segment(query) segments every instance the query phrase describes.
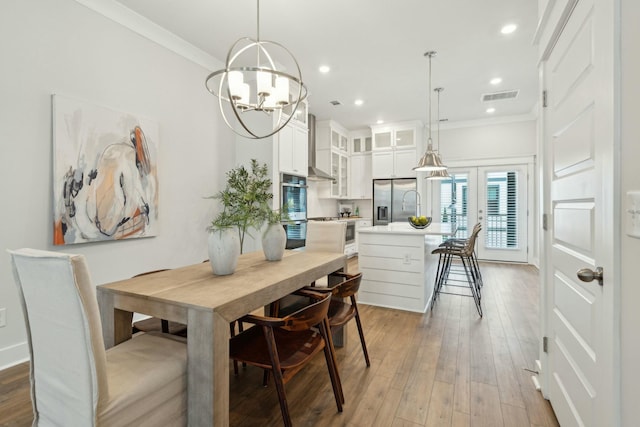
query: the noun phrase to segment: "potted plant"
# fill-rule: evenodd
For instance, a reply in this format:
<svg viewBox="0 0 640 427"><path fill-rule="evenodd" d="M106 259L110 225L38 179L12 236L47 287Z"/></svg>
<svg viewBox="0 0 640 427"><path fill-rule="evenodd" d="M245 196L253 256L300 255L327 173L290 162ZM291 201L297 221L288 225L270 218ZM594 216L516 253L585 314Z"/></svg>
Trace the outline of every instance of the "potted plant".
<svg viewBox="0 0 640 427"><path fill-rule="evenodd" d="M266 164L260 164L253 158L248 169L242 165L227 172L227 179L226 188L213 196L209 197L220 201L224 208L212 222L210 228L210 257L215 274L231 274L235 269L238 257L243 251L245 238L251 228L260 229L268 217L268 213L273 196L271 179L268 178L268 168ZM231 241L224 243L217 243L222 238L232 240L227 235L235 232L239 248L235 256L235 262L228 268L222 268L227 273L220 273L220 267L216 271L213 256L225 260L232 257L235 252L235 243ZM222 245L227 243L231 245L229 257L222 253Z"/></svg>
<svg viewBox="0 0 640 427"><path fill-rule="evenodd" d="M241 250L241 246L234 218L224 208L212 222L209 227L208 252L212 270L215 275L227 275L232 274L235 270Z"/></svg>
<svg viewBox="0 0 640 427"><path fill-rule="evenodd" d="M281 211L268 209L265 213L267 223L267 227L263 233L262 238L262 246L265 257L268 261L277 261L282 259L286 245L286 233L281 223L282 219L287 217L286 208Z"/></svg>

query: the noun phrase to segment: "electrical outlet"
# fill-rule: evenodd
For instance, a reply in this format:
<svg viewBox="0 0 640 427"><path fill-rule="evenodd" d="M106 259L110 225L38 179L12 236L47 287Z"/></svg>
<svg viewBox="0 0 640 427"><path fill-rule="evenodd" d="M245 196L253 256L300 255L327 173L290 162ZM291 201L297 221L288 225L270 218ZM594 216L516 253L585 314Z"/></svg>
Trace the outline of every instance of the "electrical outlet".
<svg viewBox="0 0 640 427"><path fill-rule="evenodd" d="M6 308L0 308L0 327L5 327L6 325Z"/></svg>
<svg viewBox="0 0 640 427"><path fill-rule="evenodd" d="M411 264L411 255L407 253L404 255L403 263L406 264Z"/></svg>

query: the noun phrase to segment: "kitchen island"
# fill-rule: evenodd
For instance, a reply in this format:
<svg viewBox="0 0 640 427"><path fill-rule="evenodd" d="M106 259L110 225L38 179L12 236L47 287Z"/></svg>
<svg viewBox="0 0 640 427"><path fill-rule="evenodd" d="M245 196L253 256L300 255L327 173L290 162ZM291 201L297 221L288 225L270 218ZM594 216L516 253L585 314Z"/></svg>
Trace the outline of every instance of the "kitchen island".
<svg viewBox="0 0 640 427"><path fill-rule="evenodd" d="M430 254L442 241L442 236L453 236L456 230L454 225L447 223L433 223L425 229L415 229L407 222L395 222L391 224L360 228L358 232L359 268L363 275L358 299L360 303L418 312L426 312L431 302L438 263L438 256Z"/></svg>

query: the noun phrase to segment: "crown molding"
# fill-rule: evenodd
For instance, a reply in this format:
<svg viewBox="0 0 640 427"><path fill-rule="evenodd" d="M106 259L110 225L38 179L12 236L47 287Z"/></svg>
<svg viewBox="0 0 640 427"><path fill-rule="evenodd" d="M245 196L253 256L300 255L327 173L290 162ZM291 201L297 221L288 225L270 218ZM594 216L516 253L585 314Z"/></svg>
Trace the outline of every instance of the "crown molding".
<svg viewBox="0 0 640 427"><path fill-rule="evenodd" d="M222 62L206 52L181 38L136 12L113 0L74 0L78 3L138 34L177 54L194 63L208 70L218 69L222 66Z"/></svg>

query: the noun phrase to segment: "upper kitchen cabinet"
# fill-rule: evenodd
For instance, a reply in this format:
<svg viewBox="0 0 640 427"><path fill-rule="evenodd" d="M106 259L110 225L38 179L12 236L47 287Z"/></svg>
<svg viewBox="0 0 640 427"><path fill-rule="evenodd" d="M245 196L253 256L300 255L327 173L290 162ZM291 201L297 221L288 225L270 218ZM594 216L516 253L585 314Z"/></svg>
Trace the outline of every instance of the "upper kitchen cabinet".
<svg viewBox="0 0 640 427"><path fill-rule="evenodd" d="M301 101L296 109L294 115L291 119L289 123L290 124L296 125L302 128L307 129L308 125L308 107L307 98L306 100ZM283 113L287 118L291 115L292 105L291 103L283 108Z"/></svg>
<svg viewBox="0 0 640 427"><path fill-rule="evenodd" d="M353 131L349 133L350 145L350 151L349 166L350 170L349 177L349 199L372 199L372 137L370 128L363 130Z"/></svg>
<svg viewBox="0 0 640 427"><path fill-rule="evenodd" d="M350 154L354 155L366 153L370 153L372 150L372 138L370 130L363 131L354 131L350 133Z"/></svg>
<svg viewBox="0 0 640 427"><path fill-rule="evenodd" d="M372 153L365 154L352 155L350 159L350 178L349 182L350 186L349 198L354 199L372 199Z"/></svg>
<svg viewBox="0 0 640 427"><path fill-rule="evenodd" d="M416 173L412 168L416 166L417 162L417 148L419 139L422 135L422 123L418 121L412 122L405 122L376 127L372 127L372 142L373 146L372 161L372 174L373 178L386 178L415 177Z"/></svg>
<svg viewBox="0 0 640 427"><path fill-rule="evenodd" d="M349 179L348 132L338 123L329 119L328 121L318 121L316 124L316 157L317 165L320 169L328 171L335 180L329 184L330 188L327 196L331 198L347 198L349 193Z"/></svg>
<svg viewBox="0 0 640 427"><path fill-rule="evenodd" d="M346 154L348 153L348 131L338 123L332 120L326 120L324 121L318 121L316 125L316 139L317 137L316 146L317 150L326 149L332 149L343 152Z"/></svg>
<svg viewBox="0 0 640 427"><path fill-rule="evenodd" d="M307 176L308 170L308 130L290 123L277 134L279 158L279 170L282 172L300 176Z"/></svg>

